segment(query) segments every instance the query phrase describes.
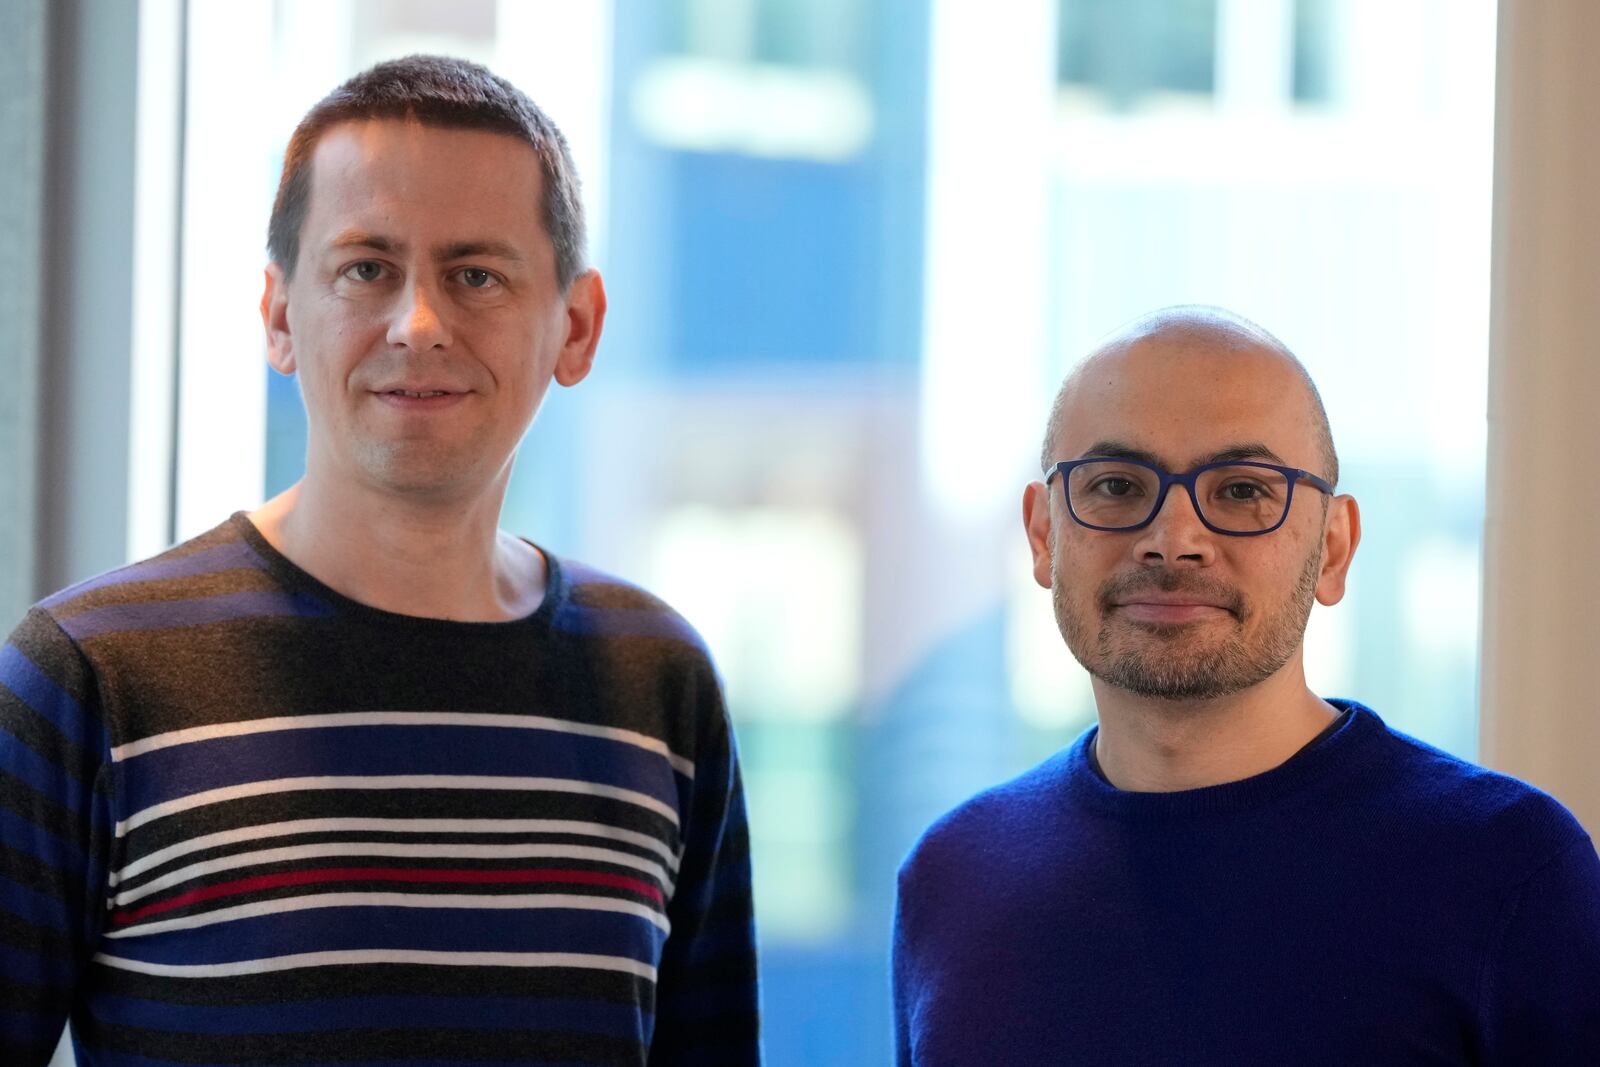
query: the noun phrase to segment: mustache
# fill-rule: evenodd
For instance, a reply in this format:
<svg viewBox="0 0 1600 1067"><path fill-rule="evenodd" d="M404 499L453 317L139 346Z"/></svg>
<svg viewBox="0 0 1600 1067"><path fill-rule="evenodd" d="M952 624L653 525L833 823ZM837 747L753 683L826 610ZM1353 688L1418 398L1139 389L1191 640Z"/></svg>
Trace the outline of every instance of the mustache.
<svg viewBox="0 0 1600 1067"><path fill-rule="evenodd" d="M1150 591L1193 595L1205 601L1222 606L1237 619L1243 619L1246 612L1245 599L1239 591L1223 582L1190 572L1165 568L1112 576L1103 583L1097 591L1097 603L1104 612L1131 594Z"/></svg>

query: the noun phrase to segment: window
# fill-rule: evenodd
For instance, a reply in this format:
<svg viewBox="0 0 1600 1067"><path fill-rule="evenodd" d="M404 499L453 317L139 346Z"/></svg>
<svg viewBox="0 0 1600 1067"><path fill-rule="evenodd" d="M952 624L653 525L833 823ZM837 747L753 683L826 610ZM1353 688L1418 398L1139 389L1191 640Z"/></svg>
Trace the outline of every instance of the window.
<svg viewBox="0 0 1600 1067"><path fill-rule="evenodd" d="M1392 724L1465 756L1473 753L1478 540L1482 509L1494 4L1356 4L1297 0L1024 0L1003 9L956 0L894 6L858 0L676 0L662 5L245 1L191 7L184 366L192 373L180 411L180 534L191 534L299 477L305 434L293 383L264 369L254 314L265 222L282 146L299 114L341 79L382 56L438 49L485 60L531 93L565 129L578 156L613 310L594 375L576 390L553 392L523 448L504 510L508 528L656 589L703 629L725 673L749 782L766 984L768 1052L775 1067L888 1061L887 944L896 863L940 811L1064 745L1093 715L1087 681L1055 633L1047 594L1031 583L1016 513L1051 395L1070 362L1125 319L1163 304L1217 302L1258 320L1300 353L1321 387L1366 529L1345 604L1314 614L1306 653L1314 687L1370 701Z"/></svg>

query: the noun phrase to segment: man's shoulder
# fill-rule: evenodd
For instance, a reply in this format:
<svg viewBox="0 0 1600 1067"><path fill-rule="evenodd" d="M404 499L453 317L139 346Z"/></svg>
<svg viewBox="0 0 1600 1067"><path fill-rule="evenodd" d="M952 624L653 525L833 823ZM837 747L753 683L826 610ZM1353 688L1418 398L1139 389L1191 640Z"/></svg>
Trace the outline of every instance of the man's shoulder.
<svg viewBox="0 0 1600 1067"><path fill-rule="evenodd" d="M59 620L114 603L127 603L131 600L173 600L191 585L212 585L216 576L246 569L263 572L268 562L245 535L237 516L157 554L84 579L38 601L37 607Z"/></svg>
<svg viewBox="0 0 1600 1067"><path fill-rule="evenodd" d="M551 653L567 665L578 664L597 699L618 703L620 715L637 716L643 708L663 708L671 721L640 729L676 738L673 749L683 755L693 751L731 752L731 729L720 681L707 645L695 628L663 599L633 583L593 566L545 552L551 573L549 628Z"/></svg>
<svg viewBox="0 0 1600 1067"><path fill-rule="evenodd" d="M636 638L653 639L680 646L686 651L704 658L710 658L705 641L686 618L661 598L638 585L587 564L545 552L553 571L559 574L560 593L551 624L556 630L576 636L625 641Z"/></svg>
<svg viewBox="0 0 1600 1067"><path fill-rule="evenodd" d="M1555 798L1528 782L1459 757L1384 725L1383 744L1384 759L1377 767L1376 799L1406 823L1411 834L1450 848L1465 856L1481 856L1509 877L1528 872L1588 835L1573 815Z"/></svg>
<svg viewBox="0 0 1600 1067"><path fill-rule="evenodd" d="M965 868L978 857L1008 853L1014 843L1035 841L1052 827L1070 818L1071 805L1063 797L1086 740L1080 736L1077 742L1016 776L985 789L956 805L929 825L906 856L901 869L902 879L918 877L923 873L938 879L937 870Z"/></svg>
<svg viewBox="0 0 1600 1067"><path fill-rule="evenodd" d="M94 635L106 627L128 626L137 628L148 615L182 614L198 598L221 596L271 584L269 561L247 535L244 525L237 516L154 556L118 567L76 583L44 598L35 606L75 639Z"/></svg>
<svg viewBox="0 0 1600 1067"><path fill-rule="evenodd" d="M228 575L243 568L258 569L266 566L240 533L236 520L231 519L209 531L150 557L80 581L38 601L9 633L0 666L5 686L53 705L64 699L79 703L90 698L95 674L110 661L138 661L137 644L116 640L117 635L130 631L140 633L183 625L199 599L233 583Z"/></svg>

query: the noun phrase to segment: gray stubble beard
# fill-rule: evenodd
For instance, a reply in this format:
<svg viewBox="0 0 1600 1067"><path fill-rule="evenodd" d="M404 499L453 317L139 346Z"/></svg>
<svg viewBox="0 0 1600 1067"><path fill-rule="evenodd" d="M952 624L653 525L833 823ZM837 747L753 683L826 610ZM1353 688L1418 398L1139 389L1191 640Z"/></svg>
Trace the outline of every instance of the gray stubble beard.
<svg viewBox="0 0 1600 1067"><path fill-rule="evenodd" d="M1102 584L1094 599L1101 612L1101 624L1091 641L1088 624L1072 612L1053 557L1051 563L1052 602L1058 626L1071 652L1091 675L1106 683L1144 697L1175 701L1207 700L1230 695L1256 685L1281 669L1301 646L1313 601L1322 558L1320 548L1308 556L1288 600L1267 622L1259 638L1251 645L1242 638L1245 624L1256 612L1237 590L1227 589L1235 601L1233 633L1211 646L1193 652L1172 646L1183 640L1191 627L1184 625L1136 625L1150 639L1131 647L1115 648L1115 636L1109 614L1111 596L1130 587L1174 591L1199 588L1215 591L1227 587L1180 577L1183 572L1167 570L1157 582L1131 582L1113 577Z"/></svg>

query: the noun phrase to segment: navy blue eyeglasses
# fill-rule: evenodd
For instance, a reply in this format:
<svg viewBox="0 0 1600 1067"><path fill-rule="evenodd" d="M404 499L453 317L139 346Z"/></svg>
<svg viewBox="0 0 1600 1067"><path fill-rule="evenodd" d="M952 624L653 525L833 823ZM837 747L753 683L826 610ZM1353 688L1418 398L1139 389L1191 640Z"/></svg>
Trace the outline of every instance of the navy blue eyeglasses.
<svg viewBox="0 0 1600 1067"><path fill-rule="evenodd" d="M1045 478L1046 484L1058 474L1061 478L1070 515L1081 525L1098 531L1117 532L1136 530L1148 525L1158 512L1171 485L1184 485L1203 524L1216 533L1233 536L1251 536L1269 533L1280 527L1287 517L1295 486L1303 480L1319 491L1333 495L1334 485L1303 469L1251 461L1227 461L1205 464L1178 475L1142 460L1105 457L1090 457L1057 463Z"/></svg>

